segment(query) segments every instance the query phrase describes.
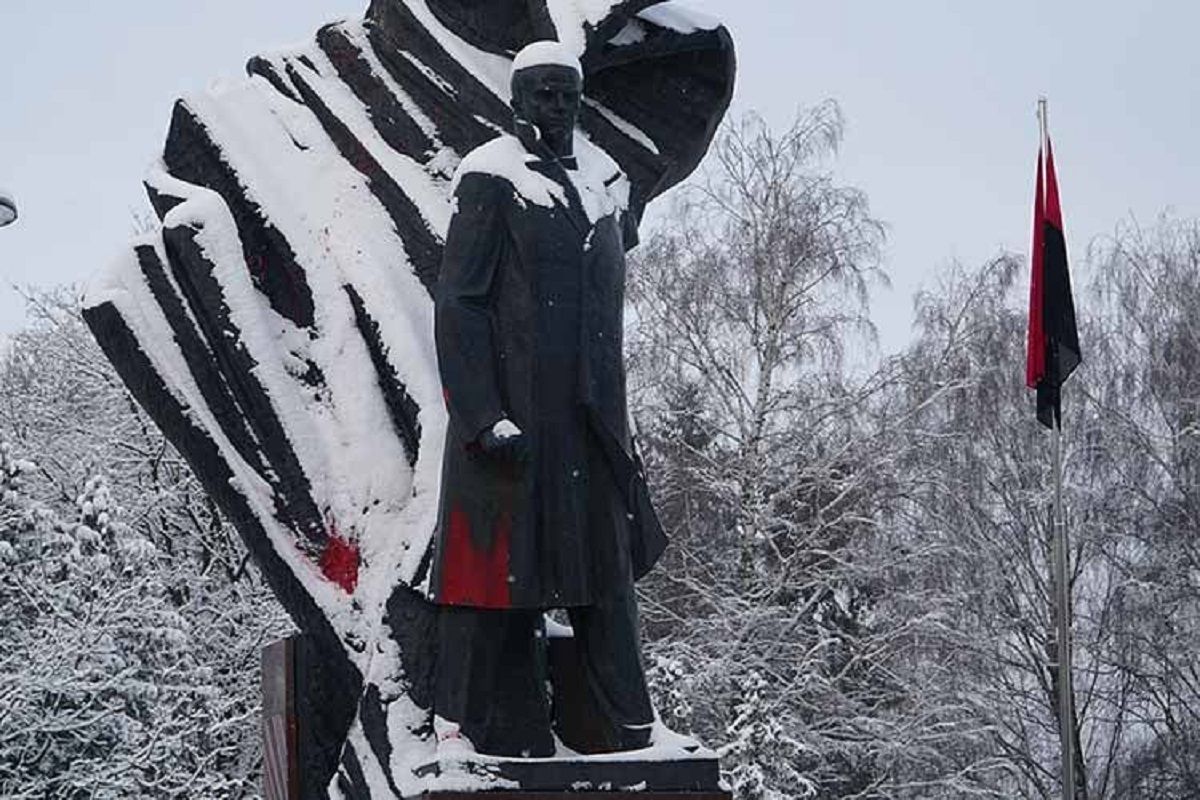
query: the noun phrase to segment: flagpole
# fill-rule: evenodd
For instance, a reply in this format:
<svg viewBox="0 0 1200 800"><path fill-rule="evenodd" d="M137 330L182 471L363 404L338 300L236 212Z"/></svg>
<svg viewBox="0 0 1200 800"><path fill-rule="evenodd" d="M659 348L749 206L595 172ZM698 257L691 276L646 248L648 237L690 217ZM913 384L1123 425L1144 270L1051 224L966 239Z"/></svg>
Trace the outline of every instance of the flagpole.
<svg viewBox="0 0 1200 800"><path fill-rule="evenodd" d="M1062 435L1061 422L1057 420L1052 432L1053 448L1054 496L1052 522L1054 531L1056 579L1057 643L1060 733L1062 756L1063 800L1076 800L1074 744L1074 723L1071 639L1070 560L1068 538L1063 512L1062 467Z"/></svg>
<svg viewBox="0 0 1200 800"><path fill-rule="evenodd" d="M1062 800L1076 800L1075 781L1073 685L1072 679L1069 547L1063 507L1062 464L1062 431L1058 408L1056 407L1052 432L1052 463L1054 494L1051 520L1054 540L1055 602L1057 636L1058 710L1061 751ZM1048 102L1043 96L1038 102L1042 157L1046 158L1048 151Z"/></svg>

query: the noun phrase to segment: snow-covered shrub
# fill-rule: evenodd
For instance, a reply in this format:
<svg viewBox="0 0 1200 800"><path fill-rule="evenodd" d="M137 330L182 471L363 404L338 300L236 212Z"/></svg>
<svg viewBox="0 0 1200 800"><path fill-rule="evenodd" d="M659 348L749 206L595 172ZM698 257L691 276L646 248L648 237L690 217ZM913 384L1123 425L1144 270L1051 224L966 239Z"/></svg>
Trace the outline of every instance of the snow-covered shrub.
<svg viewBox="0 0 1200 800"><path fill-rule="evenodd" d="M233 798L254 796L259 792L258 662L260 646L290 629L276 603L246 564L237 540L215 514L183 464L131 402L76 315L69 295L34 297L34 326L18 334L0 365L0 796L8 798Z"/></svg>

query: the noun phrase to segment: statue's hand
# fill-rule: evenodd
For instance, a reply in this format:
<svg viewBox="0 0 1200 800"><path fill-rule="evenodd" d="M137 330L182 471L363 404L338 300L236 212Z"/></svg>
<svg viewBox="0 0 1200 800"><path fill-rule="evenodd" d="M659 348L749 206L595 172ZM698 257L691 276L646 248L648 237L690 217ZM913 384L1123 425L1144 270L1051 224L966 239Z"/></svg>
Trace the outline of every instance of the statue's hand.
<svg viewBox="0 0 1200 800"><path fill-rule="evenodd" d="M514 423L507 419L503 419L481 434L478 441L481 451L487 456L501 460L519 463L527 461L529 455L528 440L524 433Z"/></svg>

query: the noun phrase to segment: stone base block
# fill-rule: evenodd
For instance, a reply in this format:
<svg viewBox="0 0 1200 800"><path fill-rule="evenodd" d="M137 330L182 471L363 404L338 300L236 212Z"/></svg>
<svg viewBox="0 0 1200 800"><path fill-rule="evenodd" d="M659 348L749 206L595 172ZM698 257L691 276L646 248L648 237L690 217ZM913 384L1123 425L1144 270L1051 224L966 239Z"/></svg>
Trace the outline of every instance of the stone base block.
<svg viewBox="0 0 1200 800"><path fill-rule="evenodd" d="M500 791L481 793L451 792L434 792L423 795L421 800L586 800L587 796L599 800L732 800L732 794L723 791L703 792L650 792L628 791L600 792L539 792L517 791Z"/></svg>
<svg viewBox="0 0 1200 800"><path fill-rule="evenodd" d="M495 800L502 798L533 798L543 800L566 798L576 800L584 795L600 795L605 798L634 797L644 800L728 800L729 795L720 790L717 760L706 753L690 758L652 758L652 750L578 758L530 759L509 759L480 756L465 759L431 763L415 771L417 775L429 781L430 790L425 797L452 800L470 795ZM463 786L470 786L472 791L463 791Z"/></svg>

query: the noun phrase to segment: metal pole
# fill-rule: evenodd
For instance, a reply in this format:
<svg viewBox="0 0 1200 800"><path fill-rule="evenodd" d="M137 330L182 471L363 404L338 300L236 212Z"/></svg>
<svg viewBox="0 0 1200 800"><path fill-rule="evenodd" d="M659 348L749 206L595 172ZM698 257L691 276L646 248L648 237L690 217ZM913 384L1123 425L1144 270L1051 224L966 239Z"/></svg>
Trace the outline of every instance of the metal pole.
<svg viewBox="0 0 1200 800"><path fill-rule="evenodd" d="M1054 540L1055 610L1057 637L1058 712L1061 749L1062 800L1076 800L1074 744L1074 722L1071 648L1070 553L1064 513L1062 481L1062 436L1061 423L1056 417L1053 430L1052 461L1054 492L1051 522ZM1047 101L1044 97L1039 99L1038 110L1041 132L1041 149L1044 159L1048 151L1048 124Z"/></svg>
<svg viewBox="0 0 1200 800"><path fill-rule="evenodd" d="M1063 512L1062 469L1062 429L1057 423L1052 433L1053 441L1054 500L1052 522L1055 540L1056 596L1058 679L1058 704L1062 758L1063 800L1075 800L1074 717L1071 645L1070 562L1068 539Z"/></svg>

